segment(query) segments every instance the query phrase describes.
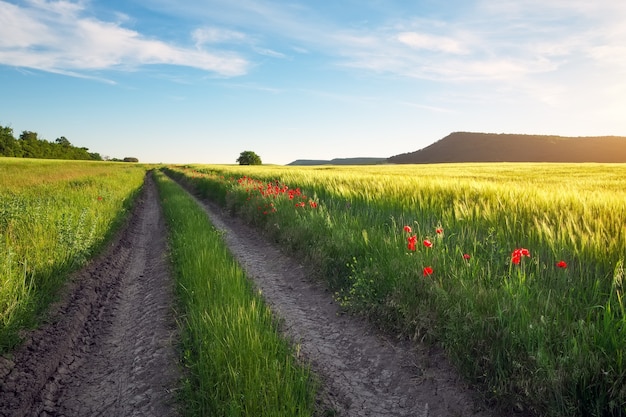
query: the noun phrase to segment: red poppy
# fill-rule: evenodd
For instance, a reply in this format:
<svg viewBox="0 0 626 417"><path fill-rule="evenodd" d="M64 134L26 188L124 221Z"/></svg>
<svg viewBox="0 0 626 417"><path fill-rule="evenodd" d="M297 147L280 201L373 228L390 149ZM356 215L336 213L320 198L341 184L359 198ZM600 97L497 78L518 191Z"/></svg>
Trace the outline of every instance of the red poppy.
<svg viewBox="0 0 626 417"><path fill-rule="evenodd" d="M441 234L443 233L443 229L441 228L437 228L436 231L437 234Z"/></svg>
<svg viewBox="0 0 626 417"><path fill-rule="evenodd" d="M433 246L432 242L430 240L426 239L423 242L424 246L429 248Z"/></svg>
<svg viewBox="0 0 626 417"><path fill-rule="evenodd" d="M564 261L562 260L555 264L559 268L563 268L563 269L567 268L567 263Z"/></svg>
<svg viewBox="0 0 626 417"><path fill-rule="evenodd" d="M522 248L518 248L513 251L511 257L511 262L514 264L518 264L521 262L521 258L524 256L526 257L530 257L530 253L528 249Z"/></svg>
<svg viewBox="0 0 626 417"><path fill-rule="evenodd" d="M406 225L405 225L403 229L404 229L405 232L410 233L412 232L412 230L410 226Z"/></svg>
<svg viewBox="0 0 626 417"><path fill-rule="evenodd" d="M463 255L463 259L468 260L472 257L468 254L466 253L464 254Z"/></svg>
<svg viewBox="0 0 626 417"><path fill-rule="evenodd" d="M409 250L414 251L416 250L416 246L417 236L413 235L415 236L411 236L407 239L408 241L408 246L407 246Z"/></svg>
<svg viewBox="0 0 626 417"><path fill-rule="evenodd" d="M424 277L429 276L434 273L432 267L428 266L423 269L423 275Z"/></svg>

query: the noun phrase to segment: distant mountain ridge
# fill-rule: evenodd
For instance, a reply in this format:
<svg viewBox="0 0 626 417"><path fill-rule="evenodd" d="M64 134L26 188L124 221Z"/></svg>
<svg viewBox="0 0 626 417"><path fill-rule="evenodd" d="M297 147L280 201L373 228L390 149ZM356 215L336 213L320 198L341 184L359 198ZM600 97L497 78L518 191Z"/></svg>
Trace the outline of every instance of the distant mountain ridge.
<svg viewBox="0 0 626 417"><path fill-rule="evenodd" d="M454 132L440 140L420 150L393 156L387 159L387 163L407 164L462 162L581 162L620 163L626 162L626 137L614 136L588 137L569 137L542 135L504 134L464 132Z"/></svg>
<svg viewBox="0 0 626 417"><path fill-rule="evenodd" d="M384 157L378 158L376 157L359 157L355 158L337 158L330 160L317 160L299 159L292 162L286 165L295 166L303 166L326 165L372 165L386 163L388 158Z"/></svg>
<svg viewBox="0 0 626 417"><path fill-rule="evenodd" d="M550 135L507 134L467 132L454 132L423 149L386 158L337 158L330 160L319 160L299 159L287 164L292 166L345 165L410 164L469 162L546 162L579 163L589 162L608 163L626 163L626 136L569 137Z"/></svg>

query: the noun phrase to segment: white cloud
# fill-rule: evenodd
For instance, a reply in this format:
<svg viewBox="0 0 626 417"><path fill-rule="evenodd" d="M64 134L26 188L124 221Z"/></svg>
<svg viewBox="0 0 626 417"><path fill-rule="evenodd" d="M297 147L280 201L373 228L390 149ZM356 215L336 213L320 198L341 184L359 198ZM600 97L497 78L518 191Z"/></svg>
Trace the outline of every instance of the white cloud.
<svg viewBox="0 0 626 417"><path fill-rule="evenodd" d="M48 39L52 36L46 25L40 22L35 18L30 16L28 12L15 5L5 2L0 2L0 47L4 49L7 48L21 48L28 47L35 43L41 38Z"/></svg>
<svg viewBox="0 0 626 417"><path fill-rule="evenodd" d="M460 42L458 40L448 37L434 35L425 33L409 32L402 32L397 35L398 41L412 48L418 49L424 49L428 50L454 54L463 54L467 52Z"/></svg>
<svg viewBox="0 0 626 417"><path fill-rule="evenodd" d="M160 40L148 38L133 30L127 29L116 23L106 22L83 16L85 10L81 2L32 0L22 8L0 0L0 64L37 69L47 71L72 74L87 70L126 69L148 64L167 64L190 67L216 73L223 76L235 76L245 74L249 65L245 59L234 53L224 52L211 52L174 45Z"/></svg>
<svg viewBox="0 0 626 417"><path fill-rule="evenodd" d="M626 16L626 6L603 0L591 5L584 1L552 1L545 4L539 0L479 1L461 15L449 16L446 21L406 17L382 24L363 32L353 31L351 37L343 37L341 43L328 51L341 57L343 66L415 78L445 82L476 81L519 83L533 82L538 77L553 76L553 82L562 83L568 77L558 76L572 70L615 73L626 69L626 30L622 22Z"/></svg>
<svg viewBox="0 0 626 417"><path fill-rule="evenodd" d="M286 58L279 48L288 48L302 54L320 54L340 66L406 77L446 82L491 80L517 82L543 74L554 74L572 66L626 68L626 31L622 23L626 15L626 7L612 0L600 0L591 3L585 0L506 0L498 1L478 0L463 8L462 15L450 10L445 20L421 18L408 14L379 21L372 19L358 26L344 27L309 3L289 3L246 0L231 2L224 0L206 0L201 3L182 3L169 0L146 0L145 7L159 7L158 12L192 16L212 24L192 30L191 36L195 49L148 38L123 26L124 19L114 23L85 18L82 2L31 0L22 8L0 0L0 63L30 66L37 68L76 71L83 69L119 68L158 63L189 66L228 76L245 74L251 64L236 53L218 52L214 48L243 44L258 54L278 58ZM245 33L225 28L245 28Z"/></svg>

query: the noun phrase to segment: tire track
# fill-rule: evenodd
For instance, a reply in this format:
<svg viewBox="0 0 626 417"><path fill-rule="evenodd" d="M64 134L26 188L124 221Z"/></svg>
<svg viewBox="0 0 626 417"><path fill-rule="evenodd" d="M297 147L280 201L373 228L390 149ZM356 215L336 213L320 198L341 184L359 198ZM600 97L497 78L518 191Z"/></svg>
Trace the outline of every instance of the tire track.
<svg viewBox="0 0 626 417"><path fill-rule="evenodd" d="M277 316L281 319L286 334L299 348L300 353L322 380L323 386L320 402L321 412L325 415L358 416L387 416L446 417L450 416L485 417L497 415L484 407L475 393L465 386L454 369L439 351L397 340L391 340L374 331L369 323L362 319L344 314L326 289L314 283L305 267L281 252L238 219L229 216L214 204L196 199L204 208L214 226L223 233L230 250L260 291Z"/></svg>
<svg viewBox="0 0 626 417"><path fill-rule="evenodd" d="M106 251L73 277L59 303L51 309L51 322L30 333L24 344L9 357L0 357L0 416L175 416L173 391L178 381L177 359L174 349L176 327L173 318L173 282L170 277L166 255L166 230L153 177L148 174L127 226L118 235Z"/></svg>

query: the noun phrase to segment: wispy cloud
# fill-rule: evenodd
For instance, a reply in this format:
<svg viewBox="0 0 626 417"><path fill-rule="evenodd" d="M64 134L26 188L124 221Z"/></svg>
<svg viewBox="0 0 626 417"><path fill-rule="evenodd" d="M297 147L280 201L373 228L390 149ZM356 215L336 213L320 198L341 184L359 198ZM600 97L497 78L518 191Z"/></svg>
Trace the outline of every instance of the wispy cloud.
<svg viewBox="0 0 626 417"><path fill-rule="evenodd" d="M214 27L202 27L204 28L199 28L193 31L192 36L198 48L206 44L237 43L248 41L248 36L242 32L226 29Z"/></svg>
<svg viewBox="0 0 626 417"><path fill-rule="evenodd" d="M208 45L212 46L216 45L231 44L242 45L247 47L257 54L273 58L277 58L281 59L286 58L285 54L270 48L259 46L259 40L248 34L238 31L211 26L195 29L191 35L198 49Z"/></svg>
<svg viewBox="0 0 626 417"><path fill-rule="evenodd" d="M410 32L400 32L397 36L398 41L410 47L418 50L422 49L453 54L464 54L469 52L463 46L461 40L443 36L434 35L426 33Z"/></svg>
<svg viewBox="0 0 626 417"><path fill-rule="evenodd" d="M267 48L257 47L253 47L254 51L260 55L261 55L273 58L277 58L281 59L286 58L286 55L280 52Z"/></svg>
<svg viewBox="0 0 626 417"><path fill-rule="evenodd" d="M82 2L35 0L30 0L23 6L17 6L0 0L0 64L30 68L73 75L84 74L84 71L114 69L133 69L141 65L156 64L166 64L196 68L224 76L235 76L245 74L249 66L248 61L236 53L227 51L213 52L176 45L161 40L149 38L136 31L122 27L119 23L102 21L86 15L85 7ZM209 41L210 33L196 33L196 43Z"/></svg>

